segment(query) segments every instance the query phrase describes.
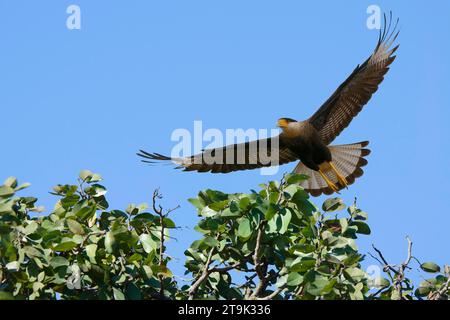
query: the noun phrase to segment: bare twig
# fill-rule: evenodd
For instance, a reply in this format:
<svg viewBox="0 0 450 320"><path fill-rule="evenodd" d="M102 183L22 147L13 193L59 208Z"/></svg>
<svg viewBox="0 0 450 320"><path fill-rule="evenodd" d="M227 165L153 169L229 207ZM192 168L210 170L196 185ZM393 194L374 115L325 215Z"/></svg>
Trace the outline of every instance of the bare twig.
<svg viewBox="0 0 450 320"><path fill-rule="evenodd" d="M253 260L255 267L255 271L259 279L259 282L257 286L254 291L249 298L254 299L258 298L262 292L267 286L268 280L267 282L266 276L267 268L267 264L261 261L260 256L261 247L262 243L262 238L264 234L264 229L267 222L266 220L262 220L259 224L258 228L258 232L256 241L255 250L253 256Z"/></svg>
<svg viewBox="0 0 450 320"><path fill-rule="evenodd" d="M403 262L403 266L407 267L410 262L412 258L412 244L413 244L409 237L407 236L406 238L408 242L408 254L406 259L404 263Z"/></svg>
<svg viewBox="0 0 450 320"><path fill-rule="evenodd" d="M189 300L193 299L198 291L198 290L201 285L212 273L216 272L221 273L225 273L234 269L236 269L247 262L247 260L251 257L252 253L245 256L242 261L238 261L228 266L222 267L210 267L212 262L212 258L215 253L216 249L214 246L209 252L208 257L201 274L195 281L193 285L190 287L188 292L189 296ZM216 235L216 239L218 239L220 235Z"/></svg>
<svg viewBox="0 0 450 320"><path fill-rule="evenodd" d="M383 292L384 290L389 289L389 284L388 286L384 286L382 287L374 293L369 296L374 297L375 297Z"/></svg>
<svg viewBox="0 0 450 320"><path fill-rule="evenodd" d="M189 295L189 300L193 300L194 297L198 290L200 286L207 278L210 275L211 271L209 267L211 263L212 257L216 248L214 246L209 252L206 263L205 263L203 271L199 278L198 278L190 288L188 293Z"/></svg>
<svg viewBox="0 0 450 320"><path fill-rule="evenodd" d="M412 269L408 266L413 258L412 253L412 242L408 236L406 237L408 244L408 252L405 261L398 266L395 267L387 262L381 251L372 245L374 249L377 253L381 260L381 261L377 258L370 254L371 256L383 265L384 271L388 273L389 277L394 281L393 284L394 287L400 300L406 299L403 296L403 284L405 281L405 269ZM375 296L383 291L386 288L382 288L376 292L373 296ZM394 272L394 276L391 275L390 272Z"/></svg>
<svg viewBox="0 0 450 320"><path fill-rule="evenodd" d="M431 294L428 299L431 300L441 300L441 299L447 292L450 288L450 277L449 275L447 280L438 291Z"/></svg>
<svg viewBox="0 0 450 320"><path fill-rule="evenodd" d="M253 280L257 275L256 273L255 273L250 276L246 277L246 282L243 284L238 286L238 288L245 288L249 287Z"/></svg>
<svg viewBox="0 0 450 320"><path fill-rule="evenodd" d="M161 268L165 266L164 263L164 253L165 247L164 249L165 241L165 227L164 220L170 213L179 208L179 205L164 212L162 206L157 203L158 199L162 199L162 194L160 193L159 188L154 190L152 198L152 203L153 211L159 216L160 230L160 237L159 260L159 265ZM160 283L160 290L159 294L162 299L164 296L164 286L163 282L164 278L161 274L159 277Z"/></svg>
<svg viewBox="0 0 450 320"><path fill-rule="evenodd" d="M407 257L403 263L399 266L398 272L396 277L396 281L394 283L394 287L396 288L398 295L400 299L403 299L403 288L402 284L405 278L405 269L407 269L410 262L412 258L412 242L409 237L406 237L406 238L408 242L408 252Z"/></svg>
<svg viewBox="0 0 450 320"><path fill-rule="evenodd" d="M375 257L371 254L370 255L378 261L383 265L384 269L387 269L391 271L395 274L399 273L398 272L397 270L392 267L392 265L390 265L384 257L381 251L374 246L376 245L372 245L373 248L377 253L383 262L382 264L380 261L380 260Z"/></svg>
<svg viewBox="0 0 450 320"><path fill-rule="evenodd" d="M83 184L87 181L84 179L79 178L77 179L79 186L79 190L78 188L77 192L81 197L84 200L88 198L88 196L84 191Z"/></svg>
<svg viewBox="0 0 450 320"><path fill-rule="evenodd" d="M283 291L284 291L286 287L284 286L277 288L275 291L268 295L262 298L258 298L258 300L270 300L274 298L278 295Z"/></svg>
<svg viewBox="0 0 450 320"><path fill-rule="evenodd" d="M296 296L300 296L302 295L305 288L305 286L306 285L302 284L295 293Z"/></svg>
<svg viewBox="0 0 450 320"><path fill-rule="evenodd" d="M238 261L230 265L223 267L214 267L210 269L210 273L216 272L221 273L225 273L233 269L237 269L238 268L242 265L246 263L248 258L251 256L251 253L244 257L245 258L241 261Z"/></svg>

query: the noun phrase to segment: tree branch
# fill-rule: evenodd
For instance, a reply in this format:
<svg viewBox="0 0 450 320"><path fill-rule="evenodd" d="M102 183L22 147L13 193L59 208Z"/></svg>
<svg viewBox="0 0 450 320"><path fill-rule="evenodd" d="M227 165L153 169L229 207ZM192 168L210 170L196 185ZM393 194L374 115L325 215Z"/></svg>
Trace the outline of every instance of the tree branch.
<svg viewBox="0 0 450 320"><path fill-rule="evenodd" d="M384 263L380 263L383 264L384 269L390 270L396 274L398 273L397 270L392 267L387 261L384 257L382 253L379 249L376 248L374 244L372 244L373 249L375 250L383 262ZM380 262L380 260L379 260L371 254L370 255L378 261Z"/></svg>
<svg viewBox="0 0 450 320"><path fill-rule="evenodd" d="M188 293L189 295L189 300L193 300L201 284L207 279L211 272L209 268L215 249L215 247L213 247L209 252L206 263L205 263L203 272L190 288Z"/></svg>
<svg viewBox="0 0 450 320"><path fill-rule="evenodd" d="M441 299L447 292L450 288L450 275L446 275L448 276L448 279L447 280L437 292L435 292L429 296L429 300L441 300Z"/></svg>
<svg viewBox="0 0 450 320"><path fill-rule="evenodd" d="M265 297L262 298L258 298L258 300L270 300L274 298L278 295L283 291L285 290L286 286L282 286L282 287L277 288L275 291Z"/></svg>
<svg viewBox="0 0 450 320"><path fill-rule="evenodd" d="M221 273L225 273L231 270L236 269L247 262L248 258L251 257L252 253L250 253L245 256L244 257L242 261L238 261L230 265L223 267L214 267L209 270L210 272L211 273L216 272Z"/></svg>
<svg viewBox="0 0 450 320"><path fill-rule="evenodd" d="M163 209L161 205L157 204L157 200L162 199L162 195L159 191L159 187L153 191L152 202L153 211L159 216L160 230L160 236L159 259L159 268L165 266L164 261L164 255L165 247L164 249L165 241L165 227L164 220L170 213L179 208L179 206L172 208L168 210L164 213ZM161 299L165 298L164 291L164 286L163 282L164 278L161 274L159 277L160 283L160 287L159 294Z"/></svg>
<svg viewBox="0 0 450 320"><path fill-rule="evenodd" d="M414 257L412 255L412 242L408 236L406 237L408 244L408 253L406 258L404 262L399 265L397 269L390 265L387 261L383 255L380 250L378 250L373 244L372 246L382 261L384 271L388 273L390 277L393 281L393 285L398 296L400 300L404 300L403 293L403 283L405 279L405 270L409 268L409 264ZM385 288L381 288L376 294L379 294ZM379 259L370 254L374 258L381 263ZM389 271L393 272L395 276L393 277L389 272ZM374 296L376 295L371 295Z"/></svg>
<svg viewBox="0 0 450 320"><path fill-rule="evenodd" d="M398 271L394 285L401 300L403 299L403 288L402 283L405 278L405 277L404 273L406 268L408 268L408 266L412 258L412 242L408 236L406 238L408 242L408 252L407 257L404 262L400 265Z"/></svg>
<svg viewBox="0 0 450 320"><path fill-rule="evenodd" d="M260 258L260 254L262 242L262 238L264 234L264 229L267 222L266 220L262 220L259 224L258 228L258 232L256 241L255 250L253 257L253 261L255 266L255 271L259 279L259 282L253 293L250 295L249 299L257 299L267 286L267 281L266 277L267 267L266 263L262 262Z"/></svg>

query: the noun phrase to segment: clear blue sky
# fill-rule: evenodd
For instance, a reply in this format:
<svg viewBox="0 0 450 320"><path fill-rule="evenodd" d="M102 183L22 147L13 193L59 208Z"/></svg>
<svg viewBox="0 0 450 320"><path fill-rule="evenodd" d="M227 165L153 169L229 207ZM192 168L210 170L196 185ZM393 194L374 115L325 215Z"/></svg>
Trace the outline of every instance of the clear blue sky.
<svg viewBox="0 0 450 320"><path fill-rule="evenodd" d="M335 143L348 143L369 139L372 152L363 177L341 195L349 203L357 196L359 206L369 213L372 235L361 238L359 245L363 252L370 251L370 243L375 243L393 263L402 261L406 253L406 234L414 240L414 254L421 259L450 263L448 251L450 160L449 144L450 58L450 3L445 1L317 1L313 4L297 1L86 1L38 1L0 0L0 96L2 137L0 179L13 175L33 186L23 194L39 195L41 204L51 209L55 199L47 193L54 184L74 181L80 169L88 168L104 176L111 208L124 208L130 202L148 202L154 188L161 187L166 207L181 205L181 209L172 214L178 225L187 227L175 234L179 241L170 243L172 254L181 259L173 265L176 274L182 275L183 251L198 236L192 228L198 220L195 209L185 200L203 189L211 188L229 192L246 192L269 179L256 171L222 175L183 173L166 166L147 167L139 162L134 153L140 148L163 153L170 151L174 144L169 138L173 130L179 128L191 129L195 120L202 120L205 128L273 128L279 117L303 119L312 114L358 64L367 58L377 41L377 32L366 28L366 7L375 3L386 11L392 10L401 20L398 57L376 95ZM82 30L67 30L66 25L66 7L74 3L81 7ZM287 164L273 180L294 167ZM313 200L320 204L323 198Z"/></svg>

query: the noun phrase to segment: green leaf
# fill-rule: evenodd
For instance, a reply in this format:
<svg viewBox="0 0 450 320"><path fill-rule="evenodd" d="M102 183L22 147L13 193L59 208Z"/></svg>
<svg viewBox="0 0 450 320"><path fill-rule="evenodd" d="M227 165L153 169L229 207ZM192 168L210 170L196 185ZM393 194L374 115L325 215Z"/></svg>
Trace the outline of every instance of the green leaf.
<svg viewBox="0 0 450 320"><path fill-rule="evenodd" d="M167 217L163 219L163 223L165 228L176 228L175 222Z"/></svg>
<svg viewBox="0 0 450 320"><path fill-rule="evenodd" d="M367 213L360 210L361 209L356 208L355 204L354 204L347 208L348 213L350 214L353 219L358 220L366 220L368 219L368 215Z"/></svg>
<svg viewBox="0 0 450 320"><path fill-rule="evenodd" d="M229 209L233 212L240 212L240 208L238 203L236 201L232 200L233 201L229 202ZM226 207L225 210L227 209Z"/></svg>
<svg viewBox="0 0 450 320"><path fill-rule="evenodd" d="M20 269L20 265L19 261L13 261L6 264L6 269L11 271L14 272L19 270Z"/></svg>
<svg viewBox="0 0 450 320"><path fill-rule="evenodd" d="M24 232L25 235L29 235L35 232L37 229L39 225L38 224L36 221L32 221L25 227Z"/></svg>
<svg viewBox="0 0 450 320"><path fill-rule="evenodd" d="M291 202L295 203L298 209L294 211L294 212L298 218L303 219L304 216L311 216L315 211L316 213L317 209L307 198L308 197L307 193L303 190L298 190L294 195Z"/></svg>
<svg viewBox="0 0 450 320"><path fill-rule="evenodd" d="M32 185L29 183L24 183L19 186L15 187L15 191L17 192L24 189L28 188L28 187Z"/></svg>
<svg viewBox="0 0 450 320"><path fill-rule="evenodd" d="M240 199L239 204L239 208L242 210L246 210L250 203L250 199L248 197L244 197Z"/></svg>
<svg viewBox="0 0 450 320"><path fill-rule="evenodd" d="M81 224L76 221L72 219L67 219L66 222L70 231L75 234L82 235L86 234Z"/></svg>
<svg viewBox="0 0 450 320"><path fill-rule="evenodd" d="M338 281L336 278L334 278L329 281L325 278L327 282L325 286L323 286L321 292L320 292L323 296L323 294L327 294L331 292L335 286Z"/></svg>
<svg viewBox="0 0 450 320"><path fill-rule="evenodd" d="M116 245L116 240L114 235L112 231L110 231L106 233L104 241L105 248L108 253L112 253L114 251L115 243Z"/></svg>
<svg viewBox="0 0 450 320"><path fill-rule="evenodd" d="M128 300L141 300L142 298L141 292L139 288L133 283L131 282L127 284L125 292Z"/></svg>
<svg viewBox="0 0 450 320"><path fill-rule="evenodd" d="M173 276L172 272L164 265L160 266L161 265L155 265L151 267L153 268L152 269L153 273L159 275L157 276L162 276L166 278L169 278Z"/></svg>
<svg viewBox="0 0 450 320"><path fill-rule="evenodd" d="M117 300L125 300L125 296L121 290L114 287L113 286L113 291L114 299Z"/></svg>
<svg viewBox="0 0 450 320"><path fill-rule="evenodd" d="M270 203L267 209L264 213L264 216L266 220L271 220L277 212L278 210L277 206L272 203Z"/></svg>
<svg viewBox="0 0 450 320"><path fill-rule="evenodd" d="M0 301L3 300L15 300L15 297L11 293L3 291L0 291Z"/></svg>
<svg viewBox="0 0 450 320"><path fill-rule="evenodd" d="M357 226L358 230L357 229L357 233L366 235L370 235L371 233L370 226L369 228L368 224L362 221L354 221L350 223L350 226Z"/></svg>
<svg viewBox="0 0 450 320"><path fill-rule="evenodd" d="M208 189L203 192L202 192L198 195L203 198L203 197L207 196L206 197L209 201L214 202L222 201L228 199L228 195L222 192L215 190Z"/></svg>
<svg viewBox="0 0 450 320"><path fill-rule="evenodd" d="M309 270L313 269L316 264L316 259L312 257L297 257L291 264L289 268L291 271L296 272L305 272Z"/></svg>
<svg viewBox="0 0 450 320"><path fill-rule="evenodd" d="M277 190L278 191L274 191L270 192L269 196L269 200L270 204L272 204L273 205L278 203L278 200L280 196L280 192Z"/></svg>
<svg viewBox="0 0 450 320"><path fill-rule="evenodd" d="M343 233L347 230L348 226L348 220L345 218L341 218L340 220L339 218L339 223L341 227L341 233Z"/></svg>
<svg viewBox="0 0 450 320"><path fill-rule="evenodd" d="M281 227L279 231L280 234L285 234L289 226L292 216L291 211L289 210L284 210L286 209L282 210L283 214L281 214L281 220L282 222Z"/></svg>
<svg viewBox="0 0 450 320"><path fill-rule="evenodd" d="M290 199L291 198L300 190L301 190L299 186L297 185L290 185L284 188L285 197L287 193L287 195Z"/></svg>
<svg viewBox="0 0 450 320"><path fill-rule="evenodd" d="M4 181L4 185L12 188L16 188L17 184L17 179L14 177L10 177L8 178Z"/></svg>
<svg viewBox="0 0 450 320"><path fill-rule="evenodd" d="M145 252L148 253L152 252L152 251L157 249L158 245L152 238L149 234L141 234L139 237Z"/></svg>
<svg viewBox="0 0 450 320"><path fill-rule="evenodd" d="M151 214L147 212L145 213L141 213L134 216L133 220L146 220L149 222L155 222L159 220L159 217L155 215ZM124 218L125 217L127 216L122 212L120 211L121 216L123 214ZM117 212L119 211L115 210L113 211Z"/></svg>
<svg viewBox="0 0 450 320"><path fill-rule="evenodd" d="M132 255L127 259L128 264L129 263L131 263L135 261L141 261L143 257L141 257L143 256L137 253L136 253Z"/></svg>
<svg viewBox="0 0 450 320"><path fill-rule="evenodd" d="M0 203L0 214L11 213L13 212L12 205L14 205L10 202L8 203Z"/></svg>
<svg viewBox="0 0 450 320"><path fill-rule="evenodd" d="M305 281L307 285L306 289L308 293L315 296L319 296L323 294L323 292L329 290L329 281L327 277L321 275L314 271L310 271L306 276L305 274Z"/></svg>
<svg viewBox="0 0 450 320"><path fill-rule="evenodd" d="M396 290L392 290L391 292L390 299L393 300L401 300L401 298L399 292Z"/></svg>
<svg viewBox="0 0 450 320"><path fill-rule="evenodd" d="M187 200L189 201L189 202L194 205L197 209L202 210L205 205L204 201L198 198L191 198Z"/></svg>
<svg viewBox="0 0 450 320"><path fill-rule="evenodd" d="M90 178L94 175L93 174L90 170L82 170L79 174L79 178L84 181L89 182L90 182Z"/></svg>
<svg viewBox="0 0 450 320"><path fill-rule="evenodd" d="M315 245L306 243L299 243L301 244L297 244L291 247L294 252L307 253L311 253L311 252L315 251L316 247Z"/></svg>
<svg viewBox="0 0 450 320"><path fill-rule="evenodd" d="M249 219L245 217L240 221L237 233L238 237L241 238L242 241L246 241L250 238L252 234L251 223Z"/></svg>
<svg viewBox="0 0 450 320"><path fill-rule="evenodd" d="M95 174L96 173L92 174L92 175L89 182L98 182L102 180L102 176L99 174Z"/></svg>
<svg viewBox="0 0 450 320"><path fill-rule="evenodd" d="M217 211L214 210L208 207L205 207L201 210L200 215L202 215L204 217L213 217L217 215L218 214Z"/></svg>
<svg viewBox="0 0 450 320"><path fill-rule="evenodd" d="M268 227L266 231L269 233L276 233L285 234L288 228L292 218L292 215L291 210L286 210L284 207L280 212L280 213L273 216L268 222Z"/></svg>
<svg viewBox="0 0 450 320"><path fill-rule="evenodd" d="M203 257L205 256L200 255L198 252L191 248L187 248L189 249L185 250L184 254L189 257L192 257L195 261L202 262L206 261L206 257L205 260Z"/></svg>
<svg viewBox="0 0 450 320"><path fill-rule="evenodd" d="M230 218L237 217L241 216L241 212L239 211L235 211L233 212L230 208L226 208L221 212L220 217L226 218Z"/></svg>
<svg viewBox="0 0 450 320"><path fill-rule="evenodd" d="M217 212L223 210L228 204L228 200L225 200L223 201L212 203L208 206L209 208Z"/></svg>
<svg viewBox="0 0 450 320"><path fill-rule="evenodd" d="M69 261L64 257L60 256L54 256L50 261L50 265L55 269L62 266L67 266L69 265Z"/></svg>
<svg viewBox="0 0 450 320"><path fill-rule="evenodd" d="M78 203L77 205L75 205L72 211L77 217L84 221L85 220L92 217L94 214L96 210L95 211L95 206L88 206L80 207Z"/></svg>
<svg viewBox="0 0 450 320"><path fill-rule="evenodd" d="M106 188L104 186L97 184L93 184L88 187L87 187L83 190L89 195L95 198L97 198L105 195L107 192Z"/></svg>
<svg viewBox="0 0 450 320"><path fill-rule="evenodd" d="M289 273L286 283L289 287L290 286L294 287L300 285L303 281L303 277L300 273L294 272L290 272L292 273Z"/></svg>
<svg viewBox="0 0 450 320"><path fill-rule="evenodd" d="M75 194L73 194L65 197L60 200L62 206L67 209L75 205L80 199L79 195Z"/></svg>
<svg viewBox="0 0 450 320"><path fill-rule="evenodd" d="M139 212L139 208L137 208L135 204L129 204L126 209L125 211L130 215L137 215Z"/></svg>
<svg viewBox="0 0 450 320"><path fill-rule="evenodd" d="M10 186L2 185L4 186L0 186L0 198L6 198L11 196L14 195L15 191L13 188L9 187Z"/></svg>
<svg viewBox="0 0 450 320"><path fill-rule="evenodd" d="M378 277L376 278L371 280L371 285L374 287L378 288L382 288L390 286L390 281L387 279L383 277Z"/></svg>
<svg viewBox="0 0 450 320"><path fill-rule="evenodd" d="M328 199L323 203L322 208L324 211L329 212L339 211L345 209L345 204L343 204L343 200L339 198L332 198Z"/></svg>
<svg viewBox="0 0 450 320"><path fill-rule="evenodd" d="M98 247L97 244L90 244L85 247L86 253L92 263L96 263L96 252Z"/></svg>
<svg viewBox="0 0 450 320"><path fill-rule="evenodd" d="M102 210L106 210L109 206L109 205L105 197L106 196L100 196L95 198L94 197L97 209Z"/></svg>
<svg viewBox="0 0 450 320"><path fill-rule="evenodd" d="M356 283L360 282L365 279L366 279L367 276L365 272L362 270L358 268L348 268L344 270L344 275L348 280L353 282Z"/></svg>
<svg viewBox="0 0 450 320"><path fill-rule="evenodd" d="M415 291L415 295L419 297L424 297L429 296L427 295L431 292L432 288L428 287L420 287Z"/></svg>
<svg viewBox="0 0 450 320"><path fill-rule="evenodd" d="M289 174L287 175L286 176L286 182L289 184L297 184L308 179L309 178L307 175L299 174Z"/></svg>
<svg viewBox="0 0 450 320"><path fill-rule="evenodd" d="M77 245L75 242L71 241L67 241L59 244L54 247L53 250L59 252L69 251L76 247Z"/></svg>
<svg viewBox="0 0 450 320"><path fill-rule="evenodd" d="M212 237L206 237L202 242L209 247L215 247L219 245L219 241L216 239Z"/></svg>
<svg viewBox="0 0 450 320"><path fill-rule="evenodd" d="M425 262L427 263L422 263L420 266L423 271L430 273L436 273L441 271L440 266L432 262Z"/></svg>

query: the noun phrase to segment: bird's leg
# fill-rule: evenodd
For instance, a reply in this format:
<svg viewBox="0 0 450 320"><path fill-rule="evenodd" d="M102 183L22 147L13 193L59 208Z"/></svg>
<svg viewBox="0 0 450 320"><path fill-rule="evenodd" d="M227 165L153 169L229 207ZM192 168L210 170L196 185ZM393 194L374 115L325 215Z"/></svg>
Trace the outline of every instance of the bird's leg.
<svg viewBox="0 0 450 320"><path fill-rule="evenodd" d="M333 171L334 171L339 182L342 186L347 188L348 184L348 183L345 177L339 173L339 172L332 162L329 162L330 165Z"/></svg>
<svg viewBox="0 0 450 320"><path fill-rule="evenodd" d="M325 181L330 188L335 192L338 192L339 190L339 189L333 182L329 180L327 176L322 172L323 171L319 169L319 173Z"/></svg>

